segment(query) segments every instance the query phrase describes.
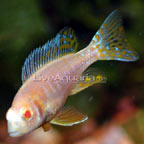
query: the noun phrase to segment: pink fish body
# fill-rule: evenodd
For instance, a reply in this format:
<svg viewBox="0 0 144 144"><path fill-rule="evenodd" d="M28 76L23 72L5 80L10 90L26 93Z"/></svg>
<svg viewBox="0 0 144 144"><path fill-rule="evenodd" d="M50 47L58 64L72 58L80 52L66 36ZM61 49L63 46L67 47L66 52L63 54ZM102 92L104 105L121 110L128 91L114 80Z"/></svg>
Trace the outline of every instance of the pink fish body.
<svg viewBox="0 0 144 144"><path fill-rule="evenodd" d="M85 48L79 52L75 53L77 46L77 41L71 28L65 28L58 33L55 39L47 43L39 49L34 50L26 60L22 72L22 76L23 84L17 93L13 101L12 105L9 109L6 116L8 123L8 131L11 136L20 136L29 132L41 126L46 130L49 130L49 123L61 125L66 126L70 126L87 120L87 116L79 112L72 108L64 109L63 108L67 98L70 94L74 94L86 88L95 83L95 81L91 82L87 82L79 81L79 78L90 65L98 60L112 60L131 61L135 61L138 57L136 53L130 49L124 34L121 24L120 16L118 14L115 10L105 21L93 38L90 44Z"/></svg>

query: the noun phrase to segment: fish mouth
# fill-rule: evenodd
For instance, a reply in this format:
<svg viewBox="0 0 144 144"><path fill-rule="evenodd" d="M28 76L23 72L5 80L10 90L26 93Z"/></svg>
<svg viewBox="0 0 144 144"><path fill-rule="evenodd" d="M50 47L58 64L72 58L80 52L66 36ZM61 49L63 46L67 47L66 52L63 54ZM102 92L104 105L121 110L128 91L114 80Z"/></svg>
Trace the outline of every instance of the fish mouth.
<svg viewBox="0 0 144 144"><path fill-rule="evenodd" d="M17 112L16 112L11 108L10 108L7 113L6 116L6 117L8 124L8 131L9 135L13 137L19 136L23 135L22 134L21 130L25 127L25 123L23 119L21 118Z"/></svg>
<svg viewBox="0 0 144 144"><path fill-rule="evenodd" d="M19 132L15 131L10 131L9 134L12 138L13 137L21 136L21 134Z"/></svg>

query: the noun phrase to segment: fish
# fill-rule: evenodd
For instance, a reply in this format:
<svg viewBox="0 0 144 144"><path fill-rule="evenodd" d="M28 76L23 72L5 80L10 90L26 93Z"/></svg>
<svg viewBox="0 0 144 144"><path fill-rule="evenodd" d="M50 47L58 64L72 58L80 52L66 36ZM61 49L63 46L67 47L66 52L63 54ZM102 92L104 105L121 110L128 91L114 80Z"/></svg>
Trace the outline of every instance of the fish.
<svg viewBox="0 0 144 144"><path fill-rule="evenodd" d="M93 85L98 82L97 79L92 79L87 77L82 79L79 77L83 77L86 70L88 70L90 65L99 60L113 60L130 62L135 61L139 58L138 54L131 48L126 38L123 26L122 25L122 19L118 11L116 10L109 15L96 33L93 37L90 43L84 48L77 52L78 42L75 33L71 27L65 27L52 39L42 46L33 50L26 59L22 68L22 85L16 94L14 98L11 106L8 110L6 114L6 118L8 123L8 132L11 137L21 136L30 132L40 127L44 128L44 131L49 131L51 128L51 124L63 126L72 126L79 123L84 122L88 119L88 116L80 112L72 107L63 107L68 97L73 95Z"/></svg>

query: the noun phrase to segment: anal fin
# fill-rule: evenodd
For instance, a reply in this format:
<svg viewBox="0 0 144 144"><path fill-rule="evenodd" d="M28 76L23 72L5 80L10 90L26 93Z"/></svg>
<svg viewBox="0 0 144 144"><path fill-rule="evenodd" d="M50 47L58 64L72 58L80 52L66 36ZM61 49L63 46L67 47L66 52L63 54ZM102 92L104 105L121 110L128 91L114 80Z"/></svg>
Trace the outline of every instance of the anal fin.
<svg viewBox="0 0 144 144"><path fill-rule="evenodd" d="M85 115L79 112L75 109L71 107L67 108L64 108L61 112L56 115L56 117L49 123L63 126L71 126L75 124L77 124L83 122L88 119L88 116Z"/></svg>
<svg viewBox="0 0 144 144"><path fill-rule="evenodd" d="M98 70L93 69L95 68L87 68L89 69L85 71L80 77L76 83L75 87L74 88L70 93L70 95L73 95L93 85L97 83L105 83L106 81L106 77L102 74L100 73L102 72L98 72Z"/></svg>

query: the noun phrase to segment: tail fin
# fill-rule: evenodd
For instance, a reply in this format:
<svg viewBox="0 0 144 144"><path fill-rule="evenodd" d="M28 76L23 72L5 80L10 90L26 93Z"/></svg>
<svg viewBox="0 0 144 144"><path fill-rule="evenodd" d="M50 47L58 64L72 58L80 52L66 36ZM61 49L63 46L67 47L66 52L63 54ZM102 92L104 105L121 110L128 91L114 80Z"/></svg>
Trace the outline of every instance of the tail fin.
<svg viewBox="0 0 144 144"><path fill-rule="evenodd" d="M131 49L125 36L124 30L122 25L122 21L120 16L117 11L113 11L107 18L102 25L96 34L93 38L91 43L89 44L93 47L96 48L97 53L100 60L111 60L128 61L136 61L138 58L138 56L136 52Z"/></svg>

